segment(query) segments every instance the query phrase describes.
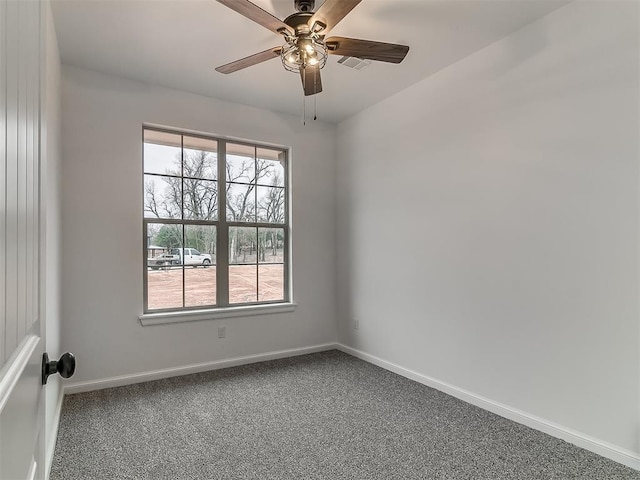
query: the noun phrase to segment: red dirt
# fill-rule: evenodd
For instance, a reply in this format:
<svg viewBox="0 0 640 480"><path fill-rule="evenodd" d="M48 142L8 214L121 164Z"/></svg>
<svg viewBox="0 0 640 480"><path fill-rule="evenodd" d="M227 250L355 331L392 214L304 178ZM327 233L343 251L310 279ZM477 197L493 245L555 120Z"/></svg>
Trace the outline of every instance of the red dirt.
<svg viewBox="0 0 640 480"><path fill-rule="evenodd" d="M256 279L256 265L231 265L229 273L230 292L229 297L230 304L253 303L257 301L274 301L283 300L284 270L282 264L260 264L259 269L259 274ZM148 270L148 310L183 307L183 297L182 293L183 271L182 267L173 267L169 269ZM184 279L185 291L184 298L186 307L214 305L216 300L216 266L205 268L197 268L185 267L184 272Z"/></svg>

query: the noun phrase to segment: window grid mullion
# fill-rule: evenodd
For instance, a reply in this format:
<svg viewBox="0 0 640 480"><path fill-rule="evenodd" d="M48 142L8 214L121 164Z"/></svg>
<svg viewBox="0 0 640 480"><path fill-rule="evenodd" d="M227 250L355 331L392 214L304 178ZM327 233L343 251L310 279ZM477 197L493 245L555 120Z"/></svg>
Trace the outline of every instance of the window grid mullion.
<svg viewBox="0 0 640 480"><path fill-rule="evenodd" d="M181 136L181 151L180 149L181 157L181 202L182 230L181 250L179 250L179 257L182 268L182 307L186 308L186 289L185 266L185 226L184 222L185 218L185 211L184 213L185 206L184 193L185 189L184 168L184 136Z"/></svg>
<svg viewBox="0 0 640 480"><path fill-rule="evenodd" d="M229 235L226 214L227 190L226 175L226 142L218 141L218 186L219 208L218 212L219 222L219 226L217 234L216 273L216 293L218 306L224 307L229 305L229 292L228 241Z"/></svg>
<svg viewBox="0 0 640 480"><path fill-rule="evenodd" d="M255 262L256 270L256 302L259 302L259 261L260 248L259 235L259 231L258 227L255 227L256 247L256 258Z"/></svg>
<svg viewBox="0 0 640 480"><path fill-rule="evenodd" d="M284 265L283 269L284 279L284 289L283 296L285 301L291 301L292 295L291 272L290 260L291 256L290 245L290 224L291 220L289 208L290 208L289 202L291 194L290 185L290 171L289 152L282 152L285 167L284 170L284 184L285 188L284 193L284 218L285 222L284 229L284 244L283 257Z"/></svg>
<svg viewBox="0 0 640 480"><path fill-rule="evenodd" d="M258 189L258 161L257 146L254 146L254 206L254 222L258 222L258 197L257 193ZM256 272L255 276L256 278L256 282L255 301L259 302L259 257L259 230L257 226L253 228L255 228L256 248L256 258L255 262Z"/></svg>
<svg viewBox="0 0 640 480"><path fill-rule="evenodd" d="M272 228L285 228L286 224L282 223L276 223L256 222L228 221L227 224L232 227L249 227Z"/></svg>

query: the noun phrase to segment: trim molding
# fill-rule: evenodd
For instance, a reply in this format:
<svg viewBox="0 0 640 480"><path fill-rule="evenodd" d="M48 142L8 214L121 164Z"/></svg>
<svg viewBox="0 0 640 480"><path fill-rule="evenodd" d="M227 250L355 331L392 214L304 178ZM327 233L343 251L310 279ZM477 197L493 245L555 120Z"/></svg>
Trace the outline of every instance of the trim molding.
<svg viewBox="0 0 640 480"><path fill-rule="evenodd" d="M143 314L138 317L143 326L149 326L188 322L230 318L283 313L287 313L295 311L297 304L289 302L287 303L275 303L271 304L216 308L205 310L181 311Z"/></svg>
<svg viewBox="0 0 640 480"><path fill-rule="evenodd" d="M471 392L403 367L375 356L339 343L336 348L343 352L422 384L440 391L508 419L563 440L634 469L640 470L640 454L619 447L557 424L475 394Z"/></svg>
<svg viewBox="0 0 640 480"><path fill-rule="evenodd" d="M163 369L90 381L74 383L69 383L64 386L64 394L71 394L91 391L139 383L190 374L244 365L266 361L297 356L329 350L338 349L338 343L328 343L314 346L270 352L262 354L238 357L222 360L188 365L180 367Z"/></svg>
<svg viewBox="0 0 640 480"><path fill-rule="evenodd" d="M11 394L39 343L40 337L33 335L26 335L23 339L0 371L0 413L3 410Z"/></svg>
<svg viewBox="0 0 640 480"><path fill-rule="evenodd" d="M45 479L48 480L53 460L57 438L65 392L64 387L60 385L58 397L54 415L52 429L49 436L46 439L45 464Z"/></svg>

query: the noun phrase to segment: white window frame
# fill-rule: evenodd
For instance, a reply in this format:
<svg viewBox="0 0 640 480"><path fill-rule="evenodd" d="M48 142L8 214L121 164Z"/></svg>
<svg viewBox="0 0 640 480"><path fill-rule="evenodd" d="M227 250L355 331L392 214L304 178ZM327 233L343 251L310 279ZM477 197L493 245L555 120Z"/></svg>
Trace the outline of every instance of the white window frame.
<svg viewBox="0 0 640 480"><path fill-rule="evenodd" d="M290 200L291 195L290 174L290 148L278 145L229 138L171 128L143 125L142 132L142 143L144 147L144 132L148 130L181 136L182 145L178 148L184 151L184 136L192 138L200 138L217 142L217 160L218 220L192 220L184 218L184 209L180 218L145 217L144 206L145 202L143 186L142 210L143 252L143 313L139 317L143 325L149 325L271 313L279 313L293 311L296 305L292 302L291 267L291 231ZM148 241L147 236L148 224L160 224L193 225L216 226L216 305L154 309L148 309L148 268L147 257ZM226 175L226 144L240 145L254 148L254 159L258 149L281 150L284 157L284 223L233 221L227 220L226 209L227 182ZM259 301L235 304L229 304L229 251L228 232L231 227L276 228L284 230L284 241L283 264L284 278L283 299L276 301ZM142 160L142 172L143 184L146 175L167 176L156 173L145 173L143 147ZM183 306L184 302L185 281L183 273ZM186 178L183 171L179 177L182 181ZM256 257L256 267L261 264ZM183 260L182 269L186 268Z"/></svg>

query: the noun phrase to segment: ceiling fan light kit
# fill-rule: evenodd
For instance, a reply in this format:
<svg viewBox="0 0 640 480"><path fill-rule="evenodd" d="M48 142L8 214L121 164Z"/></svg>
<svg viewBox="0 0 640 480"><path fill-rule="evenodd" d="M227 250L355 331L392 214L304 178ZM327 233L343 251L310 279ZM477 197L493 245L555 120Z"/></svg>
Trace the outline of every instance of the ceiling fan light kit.
<svg viewBox="0 0 640 480"><path fill-rule="evenodd" d="M287 37L287 43L282 47L281 54L282 64L287 71L297 73L308 66L320 68L319 69L323 68L326 62L328 53L327 48L323 40L316 35L310 35L306 37Z"/></svg>
<svg viewBox="0 0 640 480"><path fill-rule="evenodd" d="M282 21L248 0L216 0L219 2L255 22L284 37L286 43L281 47L275 47L216 68L218 72L226 74L234 72L279 56L285 70L300 74L305 97L322 92L320 70L325 66L328 55L336 55L359 58L363 60L399 63L404 59L409 50L409 46L341 37L325 38L326 34L363 0L326 0L315 13L315 0L293 0L296 12Z"/></svg>

